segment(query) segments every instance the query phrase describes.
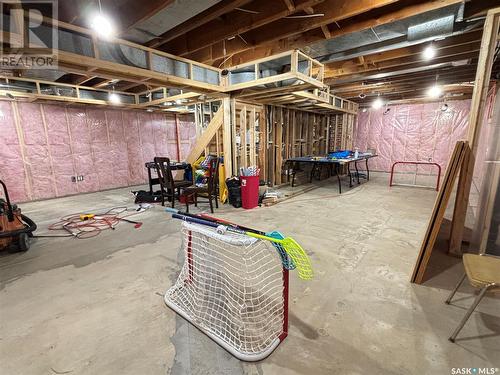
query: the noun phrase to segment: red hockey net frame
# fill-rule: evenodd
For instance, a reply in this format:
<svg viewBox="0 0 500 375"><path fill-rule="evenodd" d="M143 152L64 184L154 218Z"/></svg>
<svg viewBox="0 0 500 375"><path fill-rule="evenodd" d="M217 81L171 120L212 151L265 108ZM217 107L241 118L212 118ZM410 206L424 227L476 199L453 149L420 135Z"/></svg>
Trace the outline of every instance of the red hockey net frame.
<svg viewBox="0 0 500 375"><path fill-rule="evenodd" d="M409 184L394 183L394 170L396 166L401 164L406 165L428 165L437 167L437 179L435 189L437 191L439 191L439 187L441 174L441 166L437 163L432 162L414 161L398 161L393 164L391 168L390 179L389 187L396 186L404 186L415 187L432 188L432 186ZM417 170L414 175L417 176Z"/></svg>
<svg viewBox="0 0 500 375"><path fill-rule="evenodd" d="M289 271L282 265L280 256L271 243L237 234L219 234L213 229L189 223L183 223L183 248L185 256L184 263L177 281L165 294L165 301L168 306L194 325L237 358L247 361L257 361L267 357L288 336L289 281Z"/></svg>

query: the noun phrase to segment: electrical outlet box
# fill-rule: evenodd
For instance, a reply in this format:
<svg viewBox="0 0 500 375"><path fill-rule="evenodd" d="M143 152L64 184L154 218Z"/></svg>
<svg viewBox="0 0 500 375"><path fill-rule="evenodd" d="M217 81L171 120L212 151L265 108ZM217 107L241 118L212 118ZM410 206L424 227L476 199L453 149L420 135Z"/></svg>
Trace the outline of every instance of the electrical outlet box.
<svg viewBox="0 0 500 375"><path fill-rule="evenodd" d="M84 180L84 176L83 175L79 175L78 177L77 175L77 181L83 181Z"/></svg>

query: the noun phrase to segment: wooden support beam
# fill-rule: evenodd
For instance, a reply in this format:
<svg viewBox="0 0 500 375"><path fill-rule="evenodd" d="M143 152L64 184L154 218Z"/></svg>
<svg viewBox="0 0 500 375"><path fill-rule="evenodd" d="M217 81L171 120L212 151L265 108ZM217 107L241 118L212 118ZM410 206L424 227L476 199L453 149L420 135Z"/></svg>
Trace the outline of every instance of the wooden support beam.
<svg viewBox="0 0 500 375"><path fill-rule="evenodd" d="M180 125L179 116L176 114L175 114L176 134L177 155L177 159L179 162L182 161L181 145L180 132Z"/></svg>
<svg viewBox="0 0 500 375"><path fill-rule="evenodd" d="M214 58L219 58L231 53L235 45L247 45L242 39L249 41L244 34L250 31L264 26L305 8L321 3L324 0L295 0L295 10L290 11L282 1L254 0L251 5L253 9L258 9L258 12L250 15L248 12L236 10L232 12L223 20L213 20L201 26L186 33L184 33L162 47L172 53L181 56L185 56L204 49L207 54L215 53ZM217 51L211 51L208 47L218 42L222 43L221 49ZM209 34L205 30L210 30Z"/></svg>
<svg viewBox="0 0 500 375"><path fill-rule="evenodd" d="M250 0L223 0L206 10L196 15L185 22L169 30L148 43L147 45L153 48L157 48L170 41L181 36L218 18L232 11L236 8L241 7L252 1Z"/></svg>
<svg viewBox="0 0 500 375"><path fill-rule="evenodd" d="M223 117L223 143L224 163L225 173L226 179L234 175L233 168L233 140L235 136L232 131L231 99L228 97L222 99Z"/></svg>
<svg viewBox="0 0 500 375"><path fill-rule="evenodd" d="M125 11L120 12L119 23L120 21L120 35L124 35L130 30L142 22L148 19L153 16L160 11L172 4L176 0L148 0L146 3L135 0L132 0L129 5L128 3Z"/></svg>
<svg viewBox="0 0 500 375"><path fill-rule="evenodd" d="M280 30L280 32L274 32L275 37L266 41L260 40L255 42L250 45L242 46L238 49L227 48L227 54L233 53L232 63L237 64L292 49L301 48L314 42L324 40L325 36L323 32L317 33L318 28L324 24L329 25L330 35L329 39L397 21L414 16L419 14L462 2L462 0L439 0L425 1L419 0L412 2L406 2L404 6L400 6L399 3L382 8L379 10L371 10L368 8L360 15L350 18L349 13L344 17L324 17L327 23L322 23L315 25L307 30L297 28L297 33L283 32L277 26L275 30ZM222 56L205 54L196 55L197 60L212 63ZM481 0L483 9L487 9L488 4ZM315 7L316 12L322 12L322 9ZM474 2L466 2L466 10L469 4ZM331 4L332 9L339 5ZM344 6L338 8L342 11ZM336 26L335 22L342 26ZM346 22L341 22L344 18Z"/></svg>
<svg viewBox="0 0 500 375"><path fill-rule="evenodd" d="M249 120L250 140L250 165L254 165L254 166L258 164L256 158L256 140L255 136L256 120L256 111L254 106L250 110Z"/></svg>
<svg viewBox="0 0 500 375"><path fill-rule="evenodd" d="M293 0L283 0L283 1L287 7L290 12L293 12L295 9L295 5Z"/></svg>
<svg viewBox="0 0 500 375"><path fill-rule="evenodd" d="M224 107L222 106L216 113L210 122L201 136L197 141L190 153L185 160L192 165L200 156L208 146L212 140L219 128L223 125L224 113Z"/></svg>
<svg viewBox="0 0 500 375"><path fill-rule="evenodd" d="M325 65L325 79L333 78L337 79L347 76L372 72L380 73L398 68L397 70L405 70L409 64L412 68L462 60L477 57L479 52L480 44L479 40L464 44L443 48L437 50L437 54L430 64L421 54L422 46L414 46L400 50L377 54L377 61L371 56L365 56L364 59L367 63L367 67L358 65L358 63L346 62ZM410 54L407 53L410 51L415 51ZM400 54L396 57L391 57L398 54Z"/></svg>
<svg viewBox="0 0 500 375"><path fill-rule="evenodd" d="M468 139L471 150L470 157L464 169L460 173L450 235L449 248L449 252L456 255L462 254L462 242L471 186L475 160L477 153L478 143L485 111L488 90L490 82L490 78L496 50L498 33L500 22L500 8L494 8L489 11L483 29L483 35L476 76L469 117L469 122Z"/></svg>
<svg viewBox="0 0 500 375"><path fill-rule="evenodd" d="M275 184L279 186L282 182L282 168L283 158L282 154L283 136L283 108L279 106L278 111L279 115L276 122L275 135L275 147L276 151L275 166Z"/></svg>

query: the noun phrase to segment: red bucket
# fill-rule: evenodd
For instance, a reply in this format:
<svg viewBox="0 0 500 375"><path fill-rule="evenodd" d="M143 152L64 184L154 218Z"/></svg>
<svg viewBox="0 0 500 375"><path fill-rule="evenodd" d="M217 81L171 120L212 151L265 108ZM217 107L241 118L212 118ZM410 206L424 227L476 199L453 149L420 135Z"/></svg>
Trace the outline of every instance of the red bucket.
<svg viewBox="0 0 500 375"><path fill-rule="evenodd" d="M246 209L250 209L254 208L258 206L259 194L259 176L240 176L241 188L241 193L242 207Z"/></svg>

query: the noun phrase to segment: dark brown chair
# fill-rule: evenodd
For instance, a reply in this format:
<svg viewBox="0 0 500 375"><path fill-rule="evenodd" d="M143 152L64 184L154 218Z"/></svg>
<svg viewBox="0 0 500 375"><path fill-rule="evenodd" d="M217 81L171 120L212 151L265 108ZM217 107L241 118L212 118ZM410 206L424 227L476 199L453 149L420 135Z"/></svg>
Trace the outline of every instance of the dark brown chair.
<svg viewBox="0 0 500 375"><path fill-rule="evenodd" d="M174 180L170 163L170 159L166 157L155 157L154 160L161 188L162 196L162 207L165 203L165 196L171 199L173 209L175 205L175 196L176 190L179 197L182 191L180 190L188 187L192 185L192 181L180 180Z"/></svg>
<svg viewBox="0 0 500 375"><path fill-rule="evenodd" d="M209 205L210 205L211 213L214 213L213 205L212 201L214 198L216 208L218 208L218 197L219 191L218 187L219 177L219 157L213 157L210 161L208 171L207 184L204 186L193 186L189 187L184 190L185 194L188 195L194 196L194 203L197 208L198 202L198 198L200 197L208 199ZM189 199L186 200L187 211L189 212Z"/></svg>

